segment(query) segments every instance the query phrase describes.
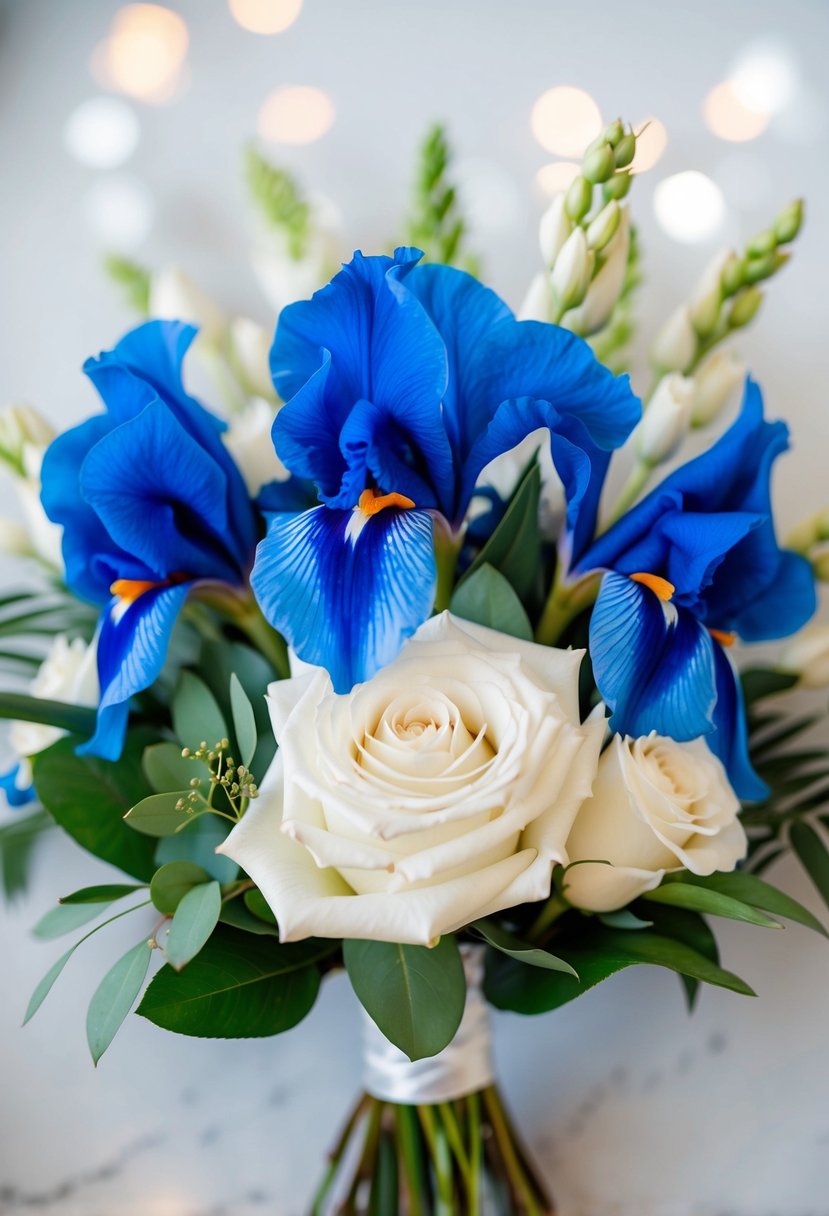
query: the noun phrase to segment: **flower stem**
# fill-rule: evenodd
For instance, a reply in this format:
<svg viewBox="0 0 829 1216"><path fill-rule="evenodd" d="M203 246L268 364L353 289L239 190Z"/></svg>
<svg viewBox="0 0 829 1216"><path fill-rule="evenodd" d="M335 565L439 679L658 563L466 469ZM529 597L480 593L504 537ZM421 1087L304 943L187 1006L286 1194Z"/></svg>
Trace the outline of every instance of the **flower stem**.
<svg viewBox="0 0 829 1216"><path fill-rule="evenodd" d="M526 938L531 942L538 942L552 926L559 917L569 910L570 906L562 896L557 893L553 893L545 904L536 920L531 927Z"/></svg>
<svg viewBox="0 0 829 1216"><path fill-rule="evenodd" d="M547 645L554 645L571 621L595 601L601 583L601 574L593 573L573 583L565 583L557 571L551 590L535 632L535 642Z"/></svg>
<svg viewBox="0 0 829 1216"><path fill-rule="evenodd" d="M448 609L454 588L455 574L458 560L463 541L463 532L453 533L441 516L434 520L434 545L437 576L434 609L438 613Z"/></svg>
<svg viewBox="0 0 829 1216"><path fill-rule="evenodd" d="M544 1216L543 1210L538 1203L531 1183L527 1178L515 1148L510 1128L494 1086L490 1086L483 1091L483 1098L496 1140L507 1171L510 1183L521 1205L521 1212L528 1216Z"/></svg>
<svg viewBox="0 0 829 1216"><path fill-rule="evenodd" d="M353 1108L347 1120L337 1141L329 1154L328 1165L311 1205L311 1216L323 1216L324 1204L334 1182L344 1154L348 1146L352 1134L357 1124L366 1111L371 1100L368 1095L363 1094Z"/></svg>
<svg viewBox="0 0 829 1216"><path fill-rule="evenodd" d="M635 504L648 482L653 472L654 466L648 462L638 460L634 466L609 516L603 525L601 531L606 531Z"/></svg>

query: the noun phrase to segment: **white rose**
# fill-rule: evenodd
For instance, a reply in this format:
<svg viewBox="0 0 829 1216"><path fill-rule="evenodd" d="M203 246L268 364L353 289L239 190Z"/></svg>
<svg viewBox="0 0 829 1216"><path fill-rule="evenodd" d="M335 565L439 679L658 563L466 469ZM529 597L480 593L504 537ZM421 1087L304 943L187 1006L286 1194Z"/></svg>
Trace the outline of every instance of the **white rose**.
<svg viewBox="0 0 829 1216"><path fill-rule="evenodd" d="M271 434L276 408L273 404L260 398L253 398L240 412L232 416L224 436L225 444L241 472L251 496L256 496L263 486L274 480L281 481L287 480L290 474L276 454Z"/></svg>
<svg viewBox="0 0 829 1216"><path fill-rule="evenodd" d="M97 669L97 647L95 642L88 645L79 637L70 642L65 635L57 635L28 689L31 696L82 706L95 707L99 700L99 685ZM10 724L9 739L12 748L21 760L21 770L17 784L26 788L31 782L31 773L27 762L28 758L46 749L59 739L65 732L58 728L35 722L15 721Z"/></svg>
<svg viewBox="0 0 829 1216"><path fill-rule="evenodd" d="M566 845L571 862L581 862L566 872L564 894L576 906L598 912L616 910L643 893L658 886L666 874L685 869L699 876L733 869L746 854L747 840L738 816L740 807L722 766L702 739L681 743L654 733L635 739L616 736L601 758L592 797L583 804Z"/></svg>
<svg viewBox="0 0 829 1216"><path fill-rule="evenodd" d="M821 688L829 686L829 625L819 624L801 630L785 647L779 663L781 670L798 676L802 686L809 688Z"/></svg>
<svg viewBox="0 0 829 1216"><path fill-rule="evenodd" d="M219 850L238 862L258 885L277 918L283 942L315 935L427 944L483 915L549 896L553 866L566 861L565 842L580 804L589 795L604 730L603 710L596 711L583 726L579 724L577 686L582 652L562 651L518 640L444 614L425 622L396 659L370 681L341 696L334 693L327 673L320 669L269 687L271 718L281 748L259 795Z"/></svg>

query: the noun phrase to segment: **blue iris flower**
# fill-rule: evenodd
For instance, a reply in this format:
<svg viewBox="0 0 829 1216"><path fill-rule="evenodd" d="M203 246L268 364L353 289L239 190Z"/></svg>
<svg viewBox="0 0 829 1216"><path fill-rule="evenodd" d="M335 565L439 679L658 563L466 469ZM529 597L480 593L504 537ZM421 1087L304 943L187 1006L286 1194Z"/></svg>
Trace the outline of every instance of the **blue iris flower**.
<svg viewBox="0 0 829 1216"><path fill-rule="evenodd" d="M307 511L276 511L258 551L251 583L266 616L304 660L327 667L339 692L370 676L392 657L432 610L436 578L432 525L459 529L484 466L539 428L549 429L552 457L567 494L567 529L570 551L580 552L593 534L600 482L612 451L623 442L640 417L640 405L626 381L601 366L583 340L553 325L518 321L500 298L469 275L442 265L419 265L421 252L401 247L392 257L355 255L326 288L282 311L270 359L274 383L285 404L272 429L277 454L293 475L316 486L318 505Z"/></svg>
<svg viewBox="0 0 829 1216"><path fill-rule="evenodd" d="M578 562L578 573L601 568L607 573L591 618L590 649L597 685L613 713L609 725L618 732L638 736L654 730L682 741L706 734L709 745L724 763L736 792L744 799L760 799L768 792L749 762L745 717L739 684L725 648L737 636L750 642L781 638L800 629L816 609L813 569L804 557L778 547L772 516L770 477L774 459L789 446L786 424L765 422L760 387L748 379L739 419L709 451L679 468L585 551Z"/></svg>
<svg viewBox="0 0 829 1216"><path fill-rule="evenodd" d="M27 805L36 800L36 793L34 787L30 782L28 786L21 787L18 783L20 768L19 763L4 773L0 774L0 789L4 794L8 805L12 808L17 808Z"/></svg>
<svg viewBox="0 0 829 1216"><path fill-rule="evenodd" d="M101 692L96 733L80 750L116 760L122 749L130 698L158 678L175 621L193 585L203 580L242 586L249 570L257 537L257 517L241 475L220 437L226 425L186 394L182 381L182 361L196 330L178 322L149 321L127 334L112 350L86 363L84 369L102 397L106 410L58 437L46 452L42 471L44 508L50 519L64 527L63 552L68 586L79 595L102 606L98 637L98 668Z"/></svg>

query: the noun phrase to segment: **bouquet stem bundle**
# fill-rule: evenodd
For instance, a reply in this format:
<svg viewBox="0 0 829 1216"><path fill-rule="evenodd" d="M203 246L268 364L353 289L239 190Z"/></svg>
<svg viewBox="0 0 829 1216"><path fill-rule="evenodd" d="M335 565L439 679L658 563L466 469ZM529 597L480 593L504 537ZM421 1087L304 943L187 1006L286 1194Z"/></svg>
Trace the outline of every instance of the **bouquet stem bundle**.
<svg viewBox="0 0 829 1216"><path fill-rule="evenodd" d="M411 1105L391 1103L364 1093L355 1105L329 1155L328 1166L310 1208L310 1216L553 1216L555 1208L527 1155L495 1084L456 1100L433 1104Z"/></svg>

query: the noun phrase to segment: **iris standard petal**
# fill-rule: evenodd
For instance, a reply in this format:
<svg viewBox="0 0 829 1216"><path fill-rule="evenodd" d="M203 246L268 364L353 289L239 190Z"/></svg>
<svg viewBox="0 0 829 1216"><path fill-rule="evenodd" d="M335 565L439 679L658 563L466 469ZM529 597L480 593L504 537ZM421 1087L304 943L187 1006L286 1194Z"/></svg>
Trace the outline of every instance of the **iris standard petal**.
<svg viewBox="0 0 829 1216"><path fill-rule="evenodd" d="M742 604L730 619L730 625L745 641L752 642L782 638L795 633L803 627L817 610L817 596L814 572L811 564L804 556L782 549L774 579L764 590Z"/></svg>
<svg viewBox="0 0 829 1216"><path fill-rule="evenodd" d="M609 724L614 731L636 737L655 731L681 741L694 738L710 732L716 696L713 640L689 610L662 601L650 588L613 572L606 575L590 621L590 650L597 687L613 713Z"/></svg>
<svg viewBox="0 0 829 1216"><path fill-rule="evenodd" d="M359 509L342 510L320 507L301 514L274 515L265 539L259 544L251 582L266 618L288 641L302 661L327 667L336 691L347 692L355 682L366 680L393 658L432 610L436 578L431 517L426 511L388 507L370 516Z"/></svg>
<svg viewBox="0 0 829 1216"><path fill-rule="evenodd" d="M248 554L228 552L225 541L228 531L227 479L223 470L182 426L158 398L134 418L114 428L89 451L80 472L81 494L97 515L110 538L125 551L136 556L161 577L180 572L196 577L211 577L236 583Z"/></svg>
<svg viewBox="0 0 829 1216"><path fill-rule="evenodd" d="M732 786L740 800L758 801L765 798L769 792L767 785L759 778L752 765L749 757L748 732L742 692L738 677L723 647L715 643L714 648L716 675L717 700L713 718L714 731L705 737L710 750L722 761Z"/></svg>
<svg viewBox="0 0 829 1216"><path fill-rule="evenodd" d="M164 664L173 627L191 587L191 582L172 586L161 586L147 590L130 603L115 597L101 615L97 644L99 681L101 690L96 734L77 750L81 753L92 754L108 760L117 760L122 750L130 697L150 686L159 675Z"/></svg>

